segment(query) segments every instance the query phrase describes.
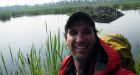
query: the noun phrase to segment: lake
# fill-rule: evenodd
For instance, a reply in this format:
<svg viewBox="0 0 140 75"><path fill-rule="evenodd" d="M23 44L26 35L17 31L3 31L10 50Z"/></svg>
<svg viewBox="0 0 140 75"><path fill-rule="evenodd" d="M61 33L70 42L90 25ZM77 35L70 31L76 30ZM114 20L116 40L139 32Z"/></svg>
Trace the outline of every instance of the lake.
<svg viewBox="0 0 140 75"><path fill-rule="evenodd" d="M26 16L15 18L11 18L11 20L9 21L4 22L0 22L0 53L2 52L6 58L9 58L10 54L8 54L9 52L9 46L11 47L14 55L17 55L17 53L19 49L24 53L29 53L29 51L34 44L36 48L40 48L42 44L43 43L44 43L47 37L46 34L46 26L47 24L47 29L53 33L57 33L58 29L60 30L61 38L64 39L63 35L64 31L64 26L69 16L67 15L42 15L40 16ZM126 11L120 11L125 14L125 15L110 23L96 23L96 26L98 30L102 30L101 34L119 33L124 35L124 36L128 38L128 39L132 45L132 51L133 55L135 55L136 45L140 44L140 10L130 10Z"/></svg>

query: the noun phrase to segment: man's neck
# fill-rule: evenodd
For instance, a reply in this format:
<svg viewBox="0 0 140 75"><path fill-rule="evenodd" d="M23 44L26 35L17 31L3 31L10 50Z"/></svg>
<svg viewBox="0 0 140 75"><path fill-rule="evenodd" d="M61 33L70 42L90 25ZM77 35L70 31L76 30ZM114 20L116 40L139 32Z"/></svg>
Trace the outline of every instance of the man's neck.
<svg viewBox="0 0 140 75"><path fill-rule="evenodd" d="M76 70L77 73L81 73L82 72L83 73L86 63L86 60L80 60L74 59L74 62Z"/></svg>

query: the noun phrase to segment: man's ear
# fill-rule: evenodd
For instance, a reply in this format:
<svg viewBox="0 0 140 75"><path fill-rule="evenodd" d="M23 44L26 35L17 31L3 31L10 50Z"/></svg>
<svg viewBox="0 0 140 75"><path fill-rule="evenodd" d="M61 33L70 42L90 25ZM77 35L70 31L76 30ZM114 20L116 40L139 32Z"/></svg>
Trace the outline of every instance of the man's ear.
<svg viewBox="0 0 140 75"><path fill-rule="evenodd" d="M64 35L65 41L67 41L67 36L65 32Z"/></svg>
<svg viewBox="0 0 140 75"><path fill-rule="evenodd" d="M65 32L64 36L66 45L68 46L67 39L67 34Z"/></svg>

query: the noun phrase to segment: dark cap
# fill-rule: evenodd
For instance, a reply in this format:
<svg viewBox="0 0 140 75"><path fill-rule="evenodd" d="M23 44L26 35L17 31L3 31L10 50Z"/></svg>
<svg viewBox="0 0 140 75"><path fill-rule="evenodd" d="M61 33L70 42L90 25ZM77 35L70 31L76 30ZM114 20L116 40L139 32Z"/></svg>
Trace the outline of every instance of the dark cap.
<svg viewBox="0 0 140 75"><path fill-rule="evenodd" d="M89 24L92 28L95 32L96 31L95 26L95 24L92 18L93 17L89 17L91 16L86 13L82 12L77 12L73 14L69 17L69 18L65 26L65 30L66 34L68 30L69 29L74 25L72 24L80 20L85 20L83 21L89 22Z"/></svg>

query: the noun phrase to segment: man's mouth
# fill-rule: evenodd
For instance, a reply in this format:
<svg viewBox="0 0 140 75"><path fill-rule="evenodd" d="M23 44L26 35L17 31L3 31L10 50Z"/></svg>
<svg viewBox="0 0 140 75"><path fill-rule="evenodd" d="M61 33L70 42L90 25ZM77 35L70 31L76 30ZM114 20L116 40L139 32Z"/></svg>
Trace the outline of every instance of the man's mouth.
<svg viewBox="0 0 140 75"><path fill-rule="evenodd" d="M85 45L83 46L75 46L75 49L78 50L84 50L88 47Z"/></svg>
<svg viewBox="0 0 140 75"><path fill-rule="evenodd" d="M80 46L74 48L79 49L85 49L86 47L87 46L78 47Z"/></svg>
<svg viewBox="0 0 140 75"><path fill-rule="evenodd" d="M86 50L89 46L89 44L87 43L81 43L79 44L74 44L73 47L74 49L72 50L75 50L77 52L86 52L88 50Z"/></svg>
<svg viewBox="0 0 140 75"><path fill-rule="evenodd" d="M88 46L79 46L75 47L76 54L77 53L81 55L82 53L82 55L86 53L87 49L86 51L87 47Z"/></svg>

